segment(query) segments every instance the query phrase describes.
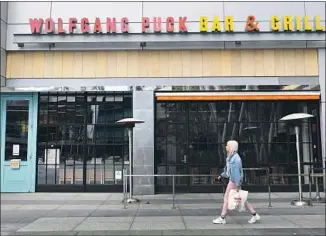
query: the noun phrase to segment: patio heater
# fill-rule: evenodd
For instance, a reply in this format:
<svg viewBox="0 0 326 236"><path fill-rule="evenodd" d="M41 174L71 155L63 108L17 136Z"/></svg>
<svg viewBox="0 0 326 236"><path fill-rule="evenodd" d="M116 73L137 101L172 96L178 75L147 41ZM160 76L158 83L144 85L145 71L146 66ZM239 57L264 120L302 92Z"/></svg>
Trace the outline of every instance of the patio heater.
<svg viewBox="0 0 326 236"><path fill-rule="evenodd" d="M299 125L301 120L310 118L315 116L309 114L303 113L294 113L289 115L288 115L280 119L280 121L285 121L290 122L294 125L295 129L296 141L297 159L298 171L298 176L299 194L299 198L298 200L294 200L290 203L295 206L302 207L308 205L308 202L303 200L302 193L301 175L300 156L299 136L300 128L299 130Z"/></svg>
<svg viewBox="0 0 326 236"><path fill-rule="evenodd" d="M133 160L133 128L134 128L136 124L140 124L145 122L142 120L137 119L133 118L126 118L118 121L116 123L120 124L124 124L128 131L129 145L129 175L132 175L132 170L133 164L132 166ZM132 197L133 190L132 183L132 176L130 176L129 181L129 197L127 200L128 203L137 202L139 202L139 199L135 198Z"/></svg>

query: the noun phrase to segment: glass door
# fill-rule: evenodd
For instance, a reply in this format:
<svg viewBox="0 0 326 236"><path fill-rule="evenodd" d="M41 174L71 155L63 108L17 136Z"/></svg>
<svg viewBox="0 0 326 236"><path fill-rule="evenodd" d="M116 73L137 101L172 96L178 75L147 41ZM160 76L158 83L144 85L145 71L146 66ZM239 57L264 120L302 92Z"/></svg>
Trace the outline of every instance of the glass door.
<svg viewBox="0 0 326 236"><path fill-rule="evenodd" d="M24 96L20 95L15 95L11 96L7 95L2 95L1 106L1 148L1 161L1 192L35 192L35 153L36 135L34 131L36 115L36 108L35 108L37 99L32 95L28 95Z"/></svg>
<svg viewBox="0 0 326 236"><path fill-rule="evenodd" d="M188 150L189 145L188 144L188 103L180 102L166 102L164 103L157 103L156 108L156 122L155 137L156 141L155 162L156 173L160 175L170 175L174 174L179 175L184 175L189 174L188 161L189 161ZM171 192L172 184L172 177L160 177L156 179L156 192ZM189 184L190 178L186 176L175 178L176 190L178 192L189 192Z"/></svg>
<svg viewBox="0 0 326 236"><path fill-rule="evenodd" d="M188 134L188 128L187 123L167 123L167 130L169 139L167 141L167 164L168 162L167 171L168 174L185 175L189 174L188 157L188 144L187 140ZM185 176L180 176L175 178L175 185L179 192L189 192L189 177ZM168 180L168 185L172 186L172 179L171 176Z"/></svg>
<svg viewBox="0 0 326 236"><path fill-rule="evenodd" d="M125 128L115 123L118 120L132 116L132 94L128 92L102 92L80 92L40 93L39 106L38 147L38 176L37 187L39 191L89 191L93 192L98 191L122 191L122 179L121 174L128 156L128 138Z"/></svg>
<svg viewBox="0 0 326 236"><path fill-rule="evenodd" d="M170 102L158 102L156 106L156 142L155 165L157 174L186 174L191 176L176 178L176 188L177 192L185 191L186 192L203 192L214 191L223 192L222 185L215 182L215 175L220 172L223 167L225 145L219 141L223 135L223 127L227 125L218 123L216 102L187 101L177 102L172 101ZM171 180L161 178L156 181L156 192L166 192L171 191L172 184Z"/></svg>
<svg viewBox="0 0 326 236"><path fill-rule="evenodd" d="M219 152L218 135L220 128L216 116L216 103L204 102L194 102L188 102L189 111L188 109L189 117L187 127L189 135L188 136L188 163L189 173L194 176L190 178L189 186L190 192L207 192L212 185L215 185L215 175L220 172L220 164L221 162Z"/></svg>

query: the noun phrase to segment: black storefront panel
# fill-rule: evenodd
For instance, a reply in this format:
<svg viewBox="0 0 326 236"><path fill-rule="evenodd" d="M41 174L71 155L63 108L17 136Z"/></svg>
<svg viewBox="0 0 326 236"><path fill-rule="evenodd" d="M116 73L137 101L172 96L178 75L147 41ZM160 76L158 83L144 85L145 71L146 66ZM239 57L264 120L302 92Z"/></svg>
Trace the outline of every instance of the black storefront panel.
<svg viewBox="0 0 326 236"><path fill-rule="evenodd" d="M129 92L111 92L65 93L60 92L58 93L41 93L39 99L38 129L37 152L38 161L37 166L37 191L66 191L70 192L89 191L109 192L122 191L122 179L118 177L121 173L123 168L129 167L124 164L128 159L128 138L127 133L124 127L115 123L117 120L132 116L132 94Z"/></svg>

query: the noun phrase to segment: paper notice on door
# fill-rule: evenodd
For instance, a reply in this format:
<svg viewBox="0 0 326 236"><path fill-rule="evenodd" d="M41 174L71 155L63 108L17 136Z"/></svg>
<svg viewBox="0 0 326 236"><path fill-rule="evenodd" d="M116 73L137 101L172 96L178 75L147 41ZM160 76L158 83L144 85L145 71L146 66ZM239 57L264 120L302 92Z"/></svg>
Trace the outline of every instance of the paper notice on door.
<svg viewBox="0 0 326 236"><path fill-rule="evenodd" d="M21 159L14 159L10 160L10 168L13 169L19 169L20 167L20 163Z"/></svg>
<svg viewBox="0 0 326 236"><path fill-rule="evenodd" d="M121 180L122 178L122 171L115 171L115 179L117 180Z"/></svg>
<svg viewBox="0 0 326 236"><path fill-rule="evenodd" d="M55 165L55 164L59 165L60 163L60 149L45 149L45 164L50 165Z"/></svg>
<svg viewBox="0 0 326 236"><path fill-rule="evenodd" d="M14 156L19 156L20 149L20 145L18 144L13 144L13 148L12 151L13 149L12 154Z"/></svg>

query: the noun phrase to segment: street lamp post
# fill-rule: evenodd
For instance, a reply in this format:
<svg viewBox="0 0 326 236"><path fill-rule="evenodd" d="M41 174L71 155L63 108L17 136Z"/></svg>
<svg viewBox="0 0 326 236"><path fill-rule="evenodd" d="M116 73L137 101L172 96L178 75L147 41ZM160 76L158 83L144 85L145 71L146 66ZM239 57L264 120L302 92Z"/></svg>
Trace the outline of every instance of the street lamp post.
<svg viewBox="0 0 326 236"><path fill-rule="evenodd" d="M291 205L300 206L300 207L305 206L309 204L307 202L303 200L302 193L301 174L300 154L299 137L299 131L300 133L299 124L300 120L307 119L312 117L314 116L309 114L303 113L294 113L289 115L288 115L280 119L282 121L286 121L293 122L295 126L296 143L297 157L298 175L299 195L299 200L293 200Z"/></svg>
<svg viewBox="0 0 326 236"><path fill-rule="evenodd" d="M132 171L133 165L132 167L133 157L133 128L134 128L136 124L140 124L145 122L142 120L137 119L133 118L126 118L118 121L116 123L120 124L124 124L128 131L129 147L129 176L130 174L129 181L129 199L127 199L127 202L130 203L135 202L139 202L139 199L135 198L132 197L133 192L132 181Z"/></svg>

